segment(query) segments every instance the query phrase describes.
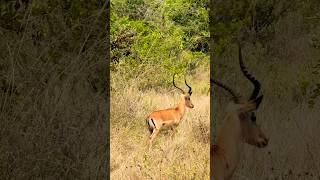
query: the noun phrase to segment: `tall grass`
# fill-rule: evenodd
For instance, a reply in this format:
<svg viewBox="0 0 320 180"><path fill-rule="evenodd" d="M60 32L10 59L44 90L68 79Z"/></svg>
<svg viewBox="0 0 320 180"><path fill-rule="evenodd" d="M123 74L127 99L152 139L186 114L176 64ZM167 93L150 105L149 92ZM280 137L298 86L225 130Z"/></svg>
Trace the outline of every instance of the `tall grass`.
<svg viewBox="0 0 320 180"><path fill-rule="evenodd" d="M80 18L72 27L66 18L65 9L57 3L56 7L48 7L50 2L28 1L17 1L17 3L30 3L26 9L22 8L13 16L7 19L0 19L17 24L18 28L7 26L0 27L1 40L0 45L0 143L0 179L102 179L107 176L106 167L107 131L106 122L106 107L107 101L105 97L107 92L103 90L106 85L105 79L106 57L106 32L101 30L105 23L106 12L105 7L97 7L97 13L86 18ZM80 26L82 30L74 28Z"/></svg>
<svg viewBox="0 0 320 180"><path fill-rule="evenodd" d="M173 137L170 130L162 130L155 140L152 151L148 152L148 141L150 135L145 123L145 119L150 111L173 107L178 103L180 97L178 92L173 87L167 88L163 88L159 87L146 90L141 90L138 86L140 82L149 77L141 77L124 81L121 75L116 73L112 73L111 110L111 131L110 135L111 147L111 162L110 166L111 170L111 179L209 179L209 150L210 136L209 125L210 121L209 116L210 99L208 94L209 90L209 73L208 69L201 68L192 76L188 76L188 82L193 88L193 94L191 98L195 107L194 109L188 109L181 123L177 128L177 132ZM186 88L182 79L176 79L177 83L181 87Z"/></svg>
<svg viewBox="0 0 320 180"><path fill-rule="evenodd" d="M244 180L253 179L291 179L295 180L308 179L320 179L320 162L320 144L318 139L320 135L320 127L318 103L313 109L309 107L308 98L314 85L318 82L318 76L313 75L313 67L317 62L320 53L315 49L311 48L309 44L309 35L296 25L297 23L293 17L283 19L277 30L276 37L272 40L263 46L246 44L243 54L245 63L248 69L261 83L261 91L264 95L264 99L257 111L257 123L262 126L263 131L270 139L269 144L266 148L260 149L246 144L242 160L235 173L234 179ZM220 79L245 97L249 96L252 90L252 86L245 78L240 71L238 63L238 53L235 46L230 46L227 53L216 61L217 64L222 64L228 68L221 68L216 70ZM217 98L213 105L217 110L214 118L218 120L218 131L223 123L224 111L228 101L225 97L227 94L220 89L216 89L217 91L215 98Z"/></svg>

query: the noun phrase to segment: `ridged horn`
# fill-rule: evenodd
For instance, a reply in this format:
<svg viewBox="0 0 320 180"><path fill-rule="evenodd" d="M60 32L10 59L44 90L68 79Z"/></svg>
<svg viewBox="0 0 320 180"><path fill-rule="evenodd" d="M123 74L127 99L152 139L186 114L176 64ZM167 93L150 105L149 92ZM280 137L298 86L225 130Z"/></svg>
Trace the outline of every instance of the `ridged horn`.
<svg viewBox="0 0 320 180"><path fill-rule="evenodd" d="M245 77L254 85L254 89L250 97L250 100L255 99L256 99L259 93L261 85L260 84L258 80L257 80L249 73L244 65L242 57L242 53L240 44L238 44L239 50L239 62L241 70Z"/></svg>
<svg viewBox="0 0 320 180"><path fill-rule="evenodd" d="M173 83L174 87L175 87L181 91L183 94L184 92L185 91L175 85L175 80L174 82L175 73L173 76Z"/></svg>
<svg viewBox="0 0 320 180"><path fill-rule="evenodd" d="M185 78L185 83L186 85L189 89L188 93L191 95L192 95L192 90L191 86L188 85L186 80L186 76Z"/></svg>
<svg viewBox="0 0 320 180"><path fill-rule="evenodd" d="M210 77L210 81L217 85L218 86L224 89L231 94L232 97L235 103L238 103L239 101L239 96L237 95L236 94L233 90L224 84L218 81L211 78Z"/></svg>

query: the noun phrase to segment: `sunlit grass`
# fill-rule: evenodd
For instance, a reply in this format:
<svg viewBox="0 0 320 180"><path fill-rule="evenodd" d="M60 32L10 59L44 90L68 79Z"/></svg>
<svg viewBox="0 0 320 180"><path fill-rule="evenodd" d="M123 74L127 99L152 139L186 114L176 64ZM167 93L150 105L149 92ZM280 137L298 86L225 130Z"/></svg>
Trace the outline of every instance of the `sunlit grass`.
<svg viewBox="0 0 320 180"><path fill-rule="evenodd" d="M178 103L179 99L179 93L174 88L168 89L166 93L158 92L152 90L143 92L138 90L135 86L128 83L125 88L116 88L111 93L111 165L111 179L209 179L209 145L210 133L209 129L210 119L209 120L210 99L209 95L198 90L201 89L209 89L209 74L207 71L202 78L198 79L188 76L190 83L194 87L191 99L196 108L188 109L182 121L178 127L175 135L171 137L172 130L162 130L155 140L152 151L148 151L148 137L150 135L145 123L145 119L150 111L172 107ZM183 87L183 83L179 86Z"/></svg>

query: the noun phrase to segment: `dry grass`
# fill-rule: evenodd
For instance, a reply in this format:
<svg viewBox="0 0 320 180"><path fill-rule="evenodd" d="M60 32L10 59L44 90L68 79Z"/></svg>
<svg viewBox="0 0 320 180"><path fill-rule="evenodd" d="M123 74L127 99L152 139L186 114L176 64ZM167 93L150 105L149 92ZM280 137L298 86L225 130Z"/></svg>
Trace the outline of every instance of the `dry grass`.
<svg viewBox="0 0 320 180"><path fill-rule="evenodd" d="M263 78L256 74L257 79L263 79L262 83L262 90L265 97L260 107L257 112L257 123L262 126L263 131L270 139L269 145L265 149L260 149L249 145L245 145L244 153L242 155L242 159L236 171L233 179L243 180L260 179L291 179L296 180L307 179L320 179L320 150L319 152L320 144L318 138L320 135L320 122L319 120L320 112L315 109L310 109L304 97L300 94L295 94L299 89L293 85L287 90L279 90L286 87L268 86L268 84L278 84L274 82L284 83L293 76L293 73L284 75L280 78L270 78L271 73ZM217 130L221 127L228 98L218 98L218 103L213 104L217 110L216 118L218 122ZM233 87L239 92L245 93L250 84L244 84L235 83L239 88ZM258 71L251 65L252 73ZM299 101L296 101L296 96L301 96ZM242 82L241 77L239 76L239 81ZM221 89L220 95L224 94Z"/></svg>
<svg viewBox="0 0 320 180"><path fill-rule="evenodd" d="M259 118L258 120L261 125L270 138L270 144L264 149L258 149L250 146L246 146L243 160L238 169L235 178L240 180L251 179L274 179L278 178L285 179L319 179L320 155L319 149L320 145L319 141L317 140L320 134L320 122L318 118L320 114L319 112L313 112L304 106L300 106L293 109L290 109L279 111L280 107L274 106L268 106L273 102L269 101L266 101L264 106L261 107L258 114ZM266 116L267 113L270 116Z"/></svg>
<svg viewBox="0 0 320 180"><path fill-rule="evenodd" d="M145 119L149 112L159 109L171 107L178 103L179 97L177 91L172 88L170 90L163 90L164 94L153 90L143 92L138 90L135 86L130 83L124 88L118 88L111 90L111 133L110 137L111 145L110 149L111 157L110 169L111 173L111 179L209 179L209 150L210 136L209 125L210 121L209 116L210 102L210 98L207 94L199 93L209 89L209 72L206 72L204 78L199 78L200 76L195 75L196 78L190 80L190 84L193 85L193 94L191 98L195 107L194 109L188 109L182 121L178 127L175 136L171 137L172 130L165 130L160 133L155 140L152 152L148 150L148 137L150 135L145 123ZM113 88L117 84L112 84Z"/></svg>
<svg viewBox="0 0 320 180"><path fill-rule="evenodd" d="M0 158L0 179L102 179L107 177L107 140L108 130L106 125L107 113L106 109L107 105L106 91L102 90L106 87L105 74L106 60L107 56L105 42L108 42L101 25L106 22L101 18L101 22L95 20L99 17L103 17L104 7L95 15L91 15L87 19L78 21L77 27L81 27L81 33L71 27L64 17L62 6L51 7L52 11L45 8L50 2L41 2L41 15L32 11L31 7L39 6L39 2L34 2L29 3L28 9L19 11L20 15L15 15L13 22L18 22L19 32L9 26L0 27L1 40L0 45ZM42 30L48 28L48 32L42 35ZM86 46L85 50L80 46ZM53 25L47 27L48 23Z"/></svg>
<svg viewBox="0 0 320 180"><path fill-rule="evenodd" d="M296 22L287 20L287 23L278 29L277 37L267 45L270 49L251 46L247 44L244 53L244 59L249 71L261 82L264 99L260 107L257 112L257 123L261 125L265 133L270 139L269 144L266 148L260 149L246 144L242 159L237 169L233 178L238 180L267 179L273 180L277 179L294 180L309 179L307 180L320 179L320 145L319 141L320 131L320 113L318 110L319 104L317 104L313 110L308 107L308 98L313 85L317 83L319 77L312 75L314 63L316 64L320 53L308 45L309 36L303 32L297 32ZM224 57L217 60L228 67L223 74L220 68L217 70L218 76L225 82L233 87L237 92L242 93L246 98L250 94L252 87L242 75L238 63L237 57L238 55L235 47L231 47ZM219 97L217 103L213 104L217 112L215 117L218 121L217 129L221 128L224 111L227 104L226 98L222 98L226 93L219 89L216 98ZM265 52L269 50L272 52Z"/></svg>

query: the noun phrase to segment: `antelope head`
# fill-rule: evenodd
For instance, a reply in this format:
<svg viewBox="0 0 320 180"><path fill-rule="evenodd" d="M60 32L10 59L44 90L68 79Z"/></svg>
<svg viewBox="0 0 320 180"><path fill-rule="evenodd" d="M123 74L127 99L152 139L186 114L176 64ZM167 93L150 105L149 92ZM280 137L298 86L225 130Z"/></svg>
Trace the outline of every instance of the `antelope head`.
<svg viewBox="0 0 320 180"><path fill-rule="evenodd" d="M246 102L238 104L239 108L236 113L237 113L238 119L240 122L242 140L246 143L256 146L260 148L265 147L268 143L268 139L263 132L256 122L256 114L255 112L258 108L263 98L263 96L262 95L254 99L250 100Z"/></svg>
<svg viewBox="0 0 320 180"><path fill-rule="evenodd" d="M241 70L244 76L254 85L254 89L249 99L247 100L242 99L233 91L228 87L222 83L212 79L213 83L220 87L221 87L231 94L233 101L230 105L228 110L229 116L226 120L233 121L237 121L235 122L240 128L240 134L242 142L259 147L260 148L267 146L269 140L263 132L256 122L257 118L256 115L256 111L259 107L259 106L263 99L263 95L258 96L260 89L260 83L250 74L248 72L246 68L243 63L241 49L239 45L239 62Z"/></svg>
<svg viewBox="0 0 320 180"><path fill-rule="evenodd" d="M194 108L194 106L191 100L192 90L191 86L188 85L185 77L185 85L189 88L188 92L186 92L182 89L176 86L174 81L175 73L173 76L173 86L178 89L181 93L181 102L183 102L186 107L190 108Z"/></svg>

